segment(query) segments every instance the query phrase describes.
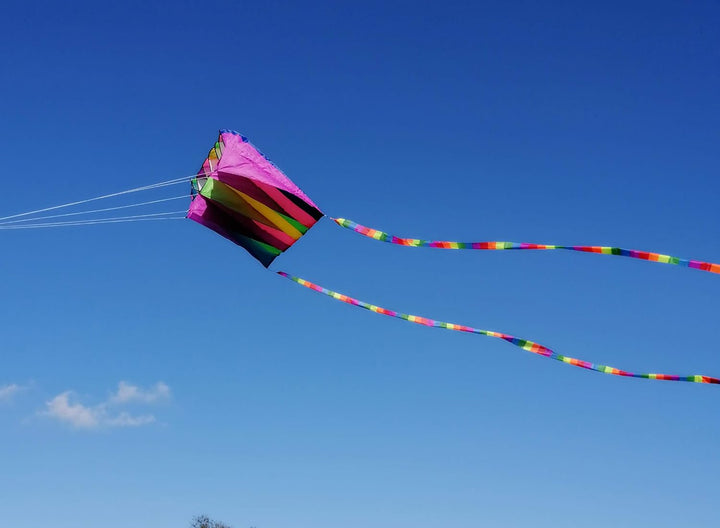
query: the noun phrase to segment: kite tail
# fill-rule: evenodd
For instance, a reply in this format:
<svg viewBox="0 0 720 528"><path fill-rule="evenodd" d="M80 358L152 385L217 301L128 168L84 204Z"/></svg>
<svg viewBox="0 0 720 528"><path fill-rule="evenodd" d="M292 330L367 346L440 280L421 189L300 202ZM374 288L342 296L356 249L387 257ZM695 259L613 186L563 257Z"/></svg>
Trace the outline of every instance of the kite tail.
<svg viewBox="0 0 720 528"><path fill-rule="evenodd" d="M541 244L506 242L498 241L476 242L437 241L406 238L400 238L381 231L364 226L343 218L331 218L334 222L341 226L373 239L402 246L417 247L427 247L447 249L496 250L564 250L620 256L643 260L683 266L713 273L720 274L720 264L686 259L650 252L626 249L608 246L566 246Z"/></svg>
<svg viewBox="0 0 720 528"><path fill-rule="evenodd" d="M518 338L507 334L451 323L444 322L413 315L397 312L364 302L328 289L301 278L290 275L279 270L278 274L308 288L331 297L337 300L384 315L397 318L430 327L435 327L469 333L478 334L501 339L529 352L578 367L603 373L628 377L672 381L680 381L713 384L720 384L720 379L701 375L682 376L651 373L634 373L603 365L596 364L559 354L547 347L535 342Z"/></svg>

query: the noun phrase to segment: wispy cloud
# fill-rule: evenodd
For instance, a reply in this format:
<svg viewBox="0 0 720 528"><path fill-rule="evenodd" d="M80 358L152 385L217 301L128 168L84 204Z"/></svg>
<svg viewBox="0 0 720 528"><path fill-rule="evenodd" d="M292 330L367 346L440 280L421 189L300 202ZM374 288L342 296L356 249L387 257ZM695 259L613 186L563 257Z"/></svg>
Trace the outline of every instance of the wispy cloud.
<svg viewBox="0 0 720 528"><path fill-rule="evenodd" d="M156 383L155 385L147 389L142 388L124 381L120 381L118 385L117 391L110 397L109 402L114 404L133 403L141 403L148 404L168 400L171 394L169 386L161 381Z"/></svg>
<svg viewBox="0 0 720 528"><path fill-rule="evenodd" d="M40 414L67 424L77 429L89 430L106 428L139 427L153 423L157 420L153 414L134 415L126 411L118 411L117 407L128 403L149 404L170 399L170 389L164 382L159 382L147 390L126 382L119 382L117 393L114 393L105 401L96 405L85 405L79 402L73 391L65 391L46 402L45 408Z"/></svg>
<svg viewBox="0 0 720 528"><path fill-rule="evenodd" d="M11 401L17 393L21 391L25 387L15 384L9 384L0 386L0 403L5 403Z"/></svg>
<svg viewBox="0 0 720 528"><path fill-rule="evenodd" d="M113 427L136 427L153 423L157 420L154 415L148 415L134 416L126 412L122 412L115 416L106 420L107 425Z"/></svg>
<svg viewBox="0 0 720 528"><path fill-rule="evenodd" d="M79 403L73 403L70 401L72 394L71 390L55 396L52 400L46 402L46 409L43 414L69 424L76 428L87 429L95 428L99 426L103 418L105 411L102 406L91 407L87 407Z"/></svg>

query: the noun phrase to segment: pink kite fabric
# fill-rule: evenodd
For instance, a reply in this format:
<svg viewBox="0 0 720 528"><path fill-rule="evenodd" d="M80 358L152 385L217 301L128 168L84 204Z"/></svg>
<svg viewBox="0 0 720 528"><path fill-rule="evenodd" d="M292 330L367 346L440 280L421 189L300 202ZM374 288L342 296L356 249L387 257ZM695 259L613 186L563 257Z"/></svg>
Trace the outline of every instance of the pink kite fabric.
<svg viewBox="0 0 720 528"><path fill-rule="evenodd" d="M324 214L295 184L240 134L227 130L221 130L218 139L206 158L192 184L192 201L187 214L188 218L201 224L244 248L263 265L267 268L274 259L298 241Z"/></svg>
<svg viewBox="0 0 720 528"><path fill-rule="evenodd" d="M206 175L223 180L223 174L230 175L239 175L250 180L257 181L289 192L317 209L319 209L306 194L301 190L279 169L240 133L223 128L220 132L218 143L223 144L221 155L215 164L211 157L207 159L198 175Z"/></svg>
<svg viewBox="0 0 720 528"><path fill-rule="evenodd" d="M474 242L464 242L429 240L402 238L365 226L343 218L333 218L334 222L340 226L372 239L402 246L413 247L426 247L443 249L498 250L563 250L629 257L630 258L676 265L697 269L713 273L720 274L720 264L680 258L651 252L625 249L617 247L605 246L568 246L496 241Z"/></svg>
<svg viewBox="0 0 720 528"><path fill-rule="evenodd" d="M279 271L278 274L305 287L351 305L366 309L373 312L407 321L425 326L483 335L500 339L532 353L578 367L606 374L628 377L670 381L679 381L710 384L720 384L720 379L702 375L683 376L651 373L635 373L562 355L543 345L507 334L451 323L439 321L419 316L398 312L367 303L340 293L328 289L301 278Z"/></svg>

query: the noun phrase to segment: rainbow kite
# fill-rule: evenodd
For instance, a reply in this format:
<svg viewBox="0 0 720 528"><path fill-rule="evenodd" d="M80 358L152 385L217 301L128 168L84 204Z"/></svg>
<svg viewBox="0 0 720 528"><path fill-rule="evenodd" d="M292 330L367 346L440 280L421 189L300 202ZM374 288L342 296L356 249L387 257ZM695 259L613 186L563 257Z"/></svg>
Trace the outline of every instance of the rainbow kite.
<svg viewBox="0 0 720 528"><path fill-rule="evenodd" d="M192 200L187 217L207 227L244 248L264 266L269 267L273 260L296 242L324 215L314 203L284 174L239 133L221 129L219 137L192 183ZM720 274L720 265L655 253L602 246L568 246L505 242L462 242L426 240L397 237L342 218L331 218L336 224L372 239L402 246L451 249L492 250L566 250L620 256L688 267ZM582 368L619 376L702 383L720 384L720 379L701 375L682 376L650 373L634 373L561 355L540 344L509 335L397 312L357 300L280 271L279 275L340 301L378 313L422 325L483 335L501 339L530 352Z"/></svg>
<svg viewBox="0 0 720 528"><path fill-rule="evenodd" d="M188 218L208 228L245 249L266 268L282 253L290 248L324 216L316 204L243 136L231 130L221 130L217 141L196 174L124 191L0 218L0 230L41 228L144 221L178 220ZM573 246L495 241L461 242L402 238L340 218L331 218L336 224L374 240L402 246L460 250L561 250L611 255L682 266L720 275L719 264L609 246ZM541 344L502 333L396 312L349 297L280 271L278 274L299 284L343 302L378 313L426 326L477 334L498 338L532 353L585 369L618 376L714 384L720 384L720 379L701 375L682 376L647 373L635 373L562 355ZM105 216L111 212L137 207L141 211L172 200L187 199L187 195L159 198L138 203L67 213L57 213L56 210L143 191L150 192L191 181L191 202L188 210L163 212L147 211L140 214L117 216ZM53 211L50 215L38 215Z"/></svg>
<svg viewBox="0 0 720 528"><path fill-rule="evenodd" d="M312 227L323 215L317 207L295 184L248 142L246 138L232 131L224 130L203 164L197 178L192 181L192 200L187 217L207 227L243 247L267 268L278 255L290 247Z"/></svg>

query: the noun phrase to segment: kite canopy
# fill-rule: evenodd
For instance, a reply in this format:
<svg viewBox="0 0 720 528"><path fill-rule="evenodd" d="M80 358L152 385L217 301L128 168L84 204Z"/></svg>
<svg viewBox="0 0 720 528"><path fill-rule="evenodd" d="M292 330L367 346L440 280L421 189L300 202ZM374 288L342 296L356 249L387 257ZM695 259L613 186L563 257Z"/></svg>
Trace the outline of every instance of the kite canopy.
<svg viewBox="0 0 720 528"><path fill-rule="evenodd" d="M323 215L314 203L285 175L239 133L221 129L218 141L210 151L197 176L193 181L192 200L187 217L207 227L244 248L267 268L278 255L290 247L314 225Z"/></svg>

